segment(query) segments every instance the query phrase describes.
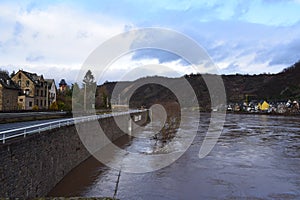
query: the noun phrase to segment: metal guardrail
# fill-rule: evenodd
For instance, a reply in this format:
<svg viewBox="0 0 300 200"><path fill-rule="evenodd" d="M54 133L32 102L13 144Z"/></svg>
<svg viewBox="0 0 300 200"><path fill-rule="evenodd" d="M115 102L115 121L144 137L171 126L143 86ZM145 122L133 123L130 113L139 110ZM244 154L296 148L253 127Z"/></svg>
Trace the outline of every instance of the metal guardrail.
<svg viewBox="0 0 300 200"><path fill-rule="evenodd" d="M30 134L37 133L39 133L43 131L50 130L57 128L63 127L86 122L114 116L118 116L127 114L131 114L138 113L146 111L147 110L132 110L132 111L113 113L107 114L95 115L85 116L68 119L59 120L50 122L33 125L20 128L13 129L2 131L0 133L0 141L4 144L6 140L22 136L25 137Z"/></svg>

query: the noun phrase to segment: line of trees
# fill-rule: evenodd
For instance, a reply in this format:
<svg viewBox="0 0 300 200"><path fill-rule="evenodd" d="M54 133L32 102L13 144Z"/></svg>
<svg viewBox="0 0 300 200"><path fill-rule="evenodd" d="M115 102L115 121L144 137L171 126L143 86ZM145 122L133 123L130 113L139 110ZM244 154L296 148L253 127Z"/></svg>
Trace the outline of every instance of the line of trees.
<svg viewBox="0 0 300 200"><path fill-rule="evenodd" d="M96 108L95 107L95 97L97 86L94 75L92 74L91 70L88 70L85 75L82 82L80 88L80 83L74 82L71 87L68 91L64 93L60 93L58 96L58 105L59 109L65 110L69 110L69 111L73 109L79 111L84 111L92 109Z"/></svg>

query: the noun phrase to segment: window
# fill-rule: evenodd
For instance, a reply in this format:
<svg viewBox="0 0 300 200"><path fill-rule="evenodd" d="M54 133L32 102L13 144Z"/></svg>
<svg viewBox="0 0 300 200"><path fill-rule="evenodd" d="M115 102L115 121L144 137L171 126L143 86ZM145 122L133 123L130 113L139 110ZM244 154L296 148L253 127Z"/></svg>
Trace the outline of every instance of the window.
<svg viewBox="0 0 300 200"><path fill-rule="evenodd" d="M38 107L38 100L36 100L36 104Z"/></svg>
<svg viewBox="0 0 300 200"><path fill-rule="evenodd" d="M19 79L21 79L21 73L19 73L18 76Z"/></svg>
<svg viewBox="0 0 300 200"><path fill-rule="evenodd" d="M26 89L25 92L26 95L29 95L29 89Z"/></svg>
<svg viewBox="0 0 300 200"><path fill-rule="evenodd" d="M41 90L40 96L43 97L43 90Z"/></svg>
<svg viewBox="0 0 300 200"><path fill-rule="evenodd" d="M36 96L40 95L39 94L39 90L37 88L36 92Z"/></svg>
<svg viewBox="0 0 300 200"><path fill-rule="evenodd" d="M19 86L21 86L21 80L19 80L18 83Z"/></svg>
<svg viewBox="0 0 300 200"><path fill-rule="evenodd" d="M26 80L26 87L29 87L30 82L28 81L30 80Z"/></svg>
<svg viewBox="0 0 300 200"><path fill-rule="evenodd" d="M32 107L32 101L29 102L29 107Z"/></svg>
<svg viewBox="0 0 300 200"><path fill-rule="evenodd" d="M43 87L43 82L41 82L41 87Z"/></svg>
<svg viewBox="0 0 300 200"><path fill-rule="evenodd" d="M40 101L40 105L42 108L43 104L43 101L41 99Z"/></svg>
<svg viewBox="0 0 300 200"><path fill-rule="evenodd" d="M20 102L23 102L23 99L19 99Z"/></svg>
<svg viewBox="0 0 300 200"><path fill-rule="evenodd" d="M46 106L46 100L44 100L44 106Z"/></svg>
<svg viewBox="0 0 300 200"><path fill-rule="evenodd" d="M47 91L45 89L44 94L45 98L47 95Z"/></svg>

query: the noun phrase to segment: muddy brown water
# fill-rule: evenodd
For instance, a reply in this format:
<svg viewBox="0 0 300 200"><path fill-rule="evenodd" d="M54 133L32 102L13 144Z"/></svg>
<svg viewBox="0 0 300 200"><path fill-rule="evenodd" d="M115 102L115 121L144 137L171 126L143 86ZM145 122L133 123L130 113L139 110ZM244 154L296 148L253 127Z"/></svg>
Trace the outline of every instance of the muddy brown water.
<svg viewBox="0 0 300 200"><path fill-rule="evenodd" d="M212 152L203 159L199 159L198 154L206 132L210 116L201 113L201 122L199 126L193 122L197 118L190 118L190 124L188 129L194 129L198 127L198 133L188 150L176 161L163 169L148 173L136 174L121 172L119 179L117 192L115 197L119 199L300 199L300 117L228 114L222 134ZM94 158L90 157L69 173L64 178L47 196L53 196L114 197L119 172L102 164ZM149 152L160 147L157 141L149 140L123 138L117 142L125 149L142 152ZM174 140L181 140L175 136Z"/></svg>

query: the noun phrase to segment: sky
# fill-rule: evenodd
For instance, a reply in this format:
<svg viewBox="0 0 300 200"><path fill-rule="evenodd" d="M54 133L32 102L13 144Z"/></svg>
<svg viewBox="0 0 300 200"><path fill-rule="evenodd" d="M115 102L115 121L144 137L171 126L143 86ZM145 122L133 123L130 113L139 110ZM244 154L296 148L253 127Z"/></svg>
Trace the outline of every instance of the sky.
<svg viewBox="0 0 300 200"><path fill-rule="evenodd" d="M233 0L224 1L218 0L203 1L199 0L182 1L170 0L153 1L149 0L142 1L128 0L119 1L115 0L104 0L78 1L64 0L39 1L35 0L11 1L0 0L0 68L11 72L21 69L31 72L42 74L47 78L54 78L58 83L63 77L69 84L75 81L84 62L97 47L114 36L134 29L154 27L170 29L183 34L197 42L207 53L218 68L218 74L245 74L276 73L300 60L300 0L253 0L249 1ZM112 81L120 80L123 74L144 65L154 64L167 66L177 70L178 74L169 73L166 69L162 74L168 76L177 76L194 72L181 57L171 53L154 50L139 50L122 56L111 64L104 77L105 80ZM133 79L147 75L144 70L136 70L133 76L127 79ZM148 73L153 76L153 71Z"/></svg>

